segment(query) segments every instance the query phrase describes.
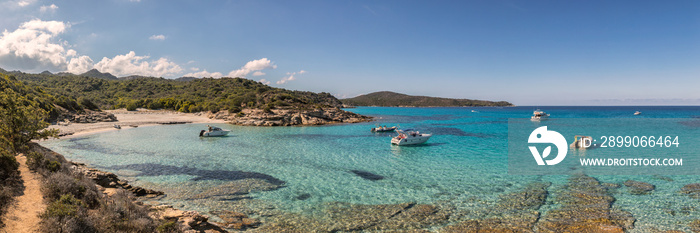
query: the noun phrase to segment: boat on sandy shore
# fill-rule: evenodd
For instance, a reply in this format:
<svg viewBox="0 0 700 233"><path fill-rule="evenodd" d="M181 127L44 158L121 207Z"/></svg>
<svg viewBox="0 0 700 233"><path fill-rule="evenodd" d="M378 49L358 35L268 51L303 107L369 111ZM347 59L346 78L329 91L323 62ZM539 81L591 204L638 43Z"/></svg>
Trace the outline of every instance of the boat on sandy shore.
<svg viewBox="0 0 700 233"><path fill-rule="evenodd" d="M406 129L408 130L395 130L400 134L397 136L392 138L391 143L394 145L402 146L407 145L415 145L424 143L433 135L431 134L423 134L418 131L415 131L411 129Z"/></svg>
<svg viewBox="0 0 700 233"><path fill-rule="evenodd" d="M531 121L538 121L547 120L550 115L539 109L538 109L533 112L533 116L531 117Z"/></svg>
<svg viewBox="0 0 700 233"><path fill-rule="evenodd" d="M208 126L210 128L207 130L201 130L199 136L202 137L216 137L225 136L229 134L231 132L228 130L224 130L218 127L214 127Z"/></svg>

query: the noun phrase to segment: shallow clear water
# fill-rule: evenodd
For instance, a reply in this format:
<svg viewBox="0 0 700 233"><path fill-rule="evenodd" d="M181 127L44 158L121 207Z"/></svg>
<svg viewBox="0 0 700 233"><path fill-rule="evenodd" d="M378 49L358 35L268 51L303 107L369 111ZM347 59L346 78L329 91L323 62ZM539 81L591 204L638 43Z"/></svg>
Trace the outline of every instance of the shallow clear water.
<svg viewBox="0 0 700 233"><path fill-rule="evenodd" d="M347 109L360 114L378 117L377 121L369 123L308 127L246 127L223 124L215 125L233 131L227 138L199 138L198 133L206 125L196 124L132 128L75 138L45 141L40 143L74 161L115 173L137 185L164 191L169 195L159 201L190 209L205 211L228 208L236 202L254 200L269 204L280 210L312 214L326 202L344 202L368 204L383 204L408 202L429 203L446 203L460 209L486 208L484 204L492 202L501 194L516 191L533 181L552 181L555 189L566 183L567 176L520 176L508 175L508 118L529 118L535 107L491 108L368 108ZM651 176L594 176L602 181L620 183L628 179L649 182L658 187L651 195L636 196L624 191L624 186L616 195L615 205L633 213L637 219L635 231L643 231L646 225L661 229L685 223L691 219L700 218L700 206L696 200L680 195L678 191L683 185L700 182L697 176L670 176L675 181L667 181ZM542 107L554 118L626 118L632 117L692 118L700 116L700 107ZM264 179L270 182L284 182L283 187L275 190L249 193L245 200L216 198L192 199L195 193L234 180L247 177ZM369 129L376 124L411 128L435 134L426 145L412 147L400 147L389 145L391 133L370 133ZM352 170L368 172L385 178L380 180L366 179L355 174ZM688 129L698 131L700 125L688 124ZM643 116L632 116L633 111L643 111ZM308 199L299 200L301 195Z"/></svg>

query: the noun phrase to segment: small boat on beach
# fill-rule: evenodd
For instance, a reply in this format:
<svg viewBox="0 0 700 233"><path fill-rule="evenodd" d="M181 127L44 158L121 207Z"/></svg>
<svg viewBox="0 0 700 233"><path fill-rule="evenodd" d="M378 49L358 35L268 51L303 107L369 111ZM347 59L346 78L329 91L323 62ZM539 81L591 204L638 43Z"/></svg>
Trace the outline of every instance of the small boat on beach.
<svg viewBox="0 0 700 233"><path fill-rule="evenodd" d="M201 130L199 136L202 137L216 137L225 136L229 134L231 132L228 130L224 130L218 127L216 127L208 126L209 129L207 130Z"/></svg>
<svg viewBox="0 0 700 233"><path fill-rule="evenodd" d="M538 109L533 112L533 116L531 117L531 121L540 121L548 119L548 118L550 115L539 109Z"/></svg>
<svg viewBox="0 0 700 233"><path fill-rule="evenodd" d="M402 146L407 145L415 145L424 143L433 135L431 134L423 134L418 131L415 131L411 129L406 129L408 130L395 130L400 134L397 136L392 138L391 143L394 145Z"/></svg>
<svg viewBox="0 0 700 233"><path fill-rule="evenodd" d="M637 111L633 114L636 115L641 115L641 112L639 111Z"/></svg>
<svg viewBox="0 0 700 233"><path fill-rule="evenodd" d="M121 126L116 124L114 124L113 127L117 129L121 129Z"/></svg>
<svg viewBox="0 0 700 233"><path fill-rule="evenodd" d="M388 127L386 126L378 126L371 129L371 132L388 132L395 131L397 128L397 126Z"/></svg>

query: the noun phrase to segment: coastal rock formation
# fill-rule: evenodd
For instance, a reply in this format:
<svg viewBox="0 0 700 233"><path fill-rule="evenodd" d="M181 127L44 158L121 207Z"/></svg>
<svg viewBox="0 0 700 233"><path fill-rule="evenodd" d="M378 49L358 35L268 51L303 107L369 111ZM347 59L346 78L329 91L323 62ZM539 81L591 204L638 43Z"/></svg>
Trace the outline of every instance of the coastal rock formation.
<svg viewBox="0 0 700 233"><path fill-rule="evenodd" d="M655 189L655 186L651 184L645 182L641 182L632 180L628 180L623 183L623 184L628 187L629 192L632 194L637 195L641 195L648 194Z"/></svg>
<svg viewBox="0 0 700 233"><path fill-rule="evenodd" d="M633 229L635 220L631 213L621 210L612 208L612 204L615 200L608 192L605 186L601 185L599 181L594 178L583 175L578 175L570 178L565 190L558 195L557 199L561 205L559 208L547 212L535 226L539 232L622 232Z"/></svg>
<svg viewBox="0 0 700 233"><path fill-rule="evenodd" d="M371 121L371 117L364 116L354 113L342 110L338 108L325 108L323 109L304 110L288 109L274 109L267 112L260 109L245 109L239 113L232 114L227 111L222 111L215 113L207 113L209 118L228 120L231 124L247 126L284 126L307 125L320 125L340 123L354 123Z"/></svg>
<svg viewBox="0 0 700 233"><path fill-rule="evenodd" d="M505 194L500 196L488 218L475 220L469 220L445 227L441 232L457 233L458 232L531 232L540 215L538 210L544 203L548 195L547 189L552 183L536 183L530 184L521 191Z"/></svg>
<svg viewBox="0 0 700 233"><path fill-rule="evenodd" d="M144 196L149 197L154 197L159 196L164 194L164 192L147 189L140 187L130 185L128 182L121 180L115 174L108 172L101 171L93 168L86 167L85 164L72 162L72 168L75 172L79 173L88 178L93 180L99 185L106 188L121 188L131 192L138 197Z"/></svg>
<svg viewBox="0 0 700 233"><path fill-rule="evenodd" d="M85 113L73 115L72 118L69 118L69 121L73 123L86 123L107 122L113 122L117 121L117 118L111 113L99 111L94 111L85 109Z"/></svg>

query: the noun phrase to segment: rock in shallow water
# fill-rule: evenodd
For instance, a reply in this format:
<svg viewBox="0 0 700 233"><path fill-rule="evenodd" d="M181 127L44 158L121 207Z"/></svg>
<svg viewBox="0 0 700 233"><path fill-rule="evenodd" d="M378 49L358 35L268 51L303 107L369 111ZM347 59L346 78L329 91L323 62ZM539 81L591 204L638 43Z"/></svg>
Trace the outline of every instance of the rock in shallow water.
<svg viewBox="0 0 700 233"><path fill-rule="evenodd" d="M700 183L694 183L692 184L688 184L681 188L681 193L685 194L692 198L699 199L700 199Z"/></svg>
<svg viewBox="0 0 700 233"><path fill-rule="evenodd" d="M637 195L641 195L648 194L655 189L655 186L651 184L645 182L641 182L632 180L628 180L623 183L623 184L628 187L629 192L632 194Z"/></svg>
<svg viewBox="0 0 700 233"><path fill-rule="evenodd" d="M550 211L537 222L536 227L539 232L621 232L632 229L635 219L630 213L622 210L610 208L615 199L610 195L605 187L601 185L599 181L594 178L583 175L578 175L570 178L565 190L561 192L557 198L562 205L558 208Z"/></svg>
<svg viewBox="0 0 700 233"><path fill-rule="evenodd" d="M380 175L375 174L370 172L359 170L351 170L351 172L360 177L365 179L375 181L384 179L384 177Z"/></svg>

